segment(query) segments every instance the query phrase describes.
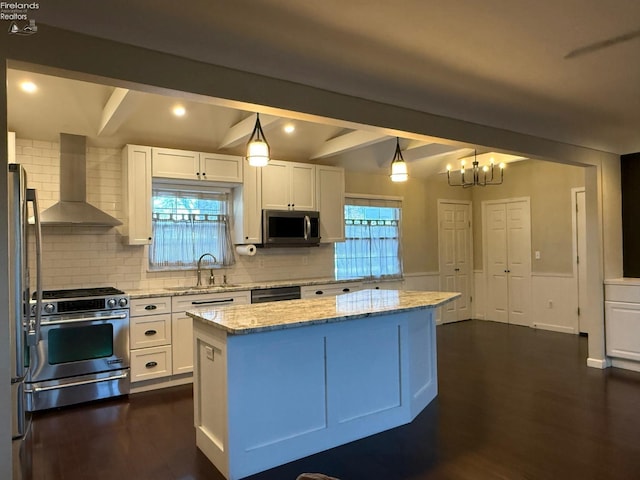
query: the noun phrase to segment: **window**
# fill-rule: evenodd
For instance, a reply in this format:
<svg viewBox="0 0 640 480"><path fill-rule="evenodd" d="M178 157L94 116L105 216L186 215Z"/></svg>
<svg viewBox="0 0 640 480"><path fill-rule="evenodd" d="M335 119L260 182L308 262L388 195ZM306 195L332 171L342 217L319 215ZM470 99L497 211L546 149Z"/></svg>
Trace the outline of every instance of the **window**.
<svg viewBox="0 0 640 480"><path fill-rule="evenodd" d="M400 230L401 202L396 200L353 198L346 197L345 202L345 242L335 243L335 279L363 278L384 278L401 277L402 273Z"/></svg>
<svg viewBox="0 0 640 480"><path fill-rule="evenodd" d="M215 265L228 266L235 263L228 210L229 206L228 193L204 190L190 191L183 186L162 184L153 188L152 220L153 238L149 253L149 261L151 269L176 269L195 268L199 257L205 253L211 253L216 259Z"/></svg>

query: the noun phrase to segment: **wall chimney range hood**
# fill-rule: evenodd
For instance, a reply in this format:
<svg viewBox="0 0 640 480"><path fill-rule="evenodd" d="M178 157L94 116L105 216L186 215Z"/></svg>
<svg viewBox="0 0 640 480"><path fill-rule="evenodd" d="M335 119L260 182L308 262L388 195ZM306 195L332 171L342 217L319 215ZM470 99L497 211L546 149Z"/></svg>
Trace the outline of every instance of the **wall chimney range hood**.
<svg viewBox="0 0 640 480"><path fill-rule="evenodd" d="M86 201L86 136L60 133L60 201L41 213L41 223L49 225L76 225L99 226L119 226L122 222L92 205Z"/></svg>

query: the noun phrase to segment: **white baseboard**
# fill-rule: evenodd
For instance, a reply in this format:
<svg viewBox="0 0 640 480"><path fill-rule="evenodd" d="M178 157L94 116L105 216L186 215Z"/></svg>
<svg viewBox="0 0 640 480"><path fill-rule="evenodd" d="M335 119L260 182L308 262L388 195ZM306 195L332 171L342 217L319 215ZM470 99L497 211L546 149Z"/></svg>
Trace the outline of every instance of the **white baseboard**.
<svg viewBox="0 0 640 480"><path fill-rule="evenodd" d="M562 333L577 334L574 328L570 327L548 324L539 322L535 322L532 326L535 328L558 332Z"/></svg>
<svg viewBox="0 0 640 480"><path fill-rule="evenodd" d="M604 369L609 367L611 365L608 359L605 359L587 358L587 366L594 368L600 369Z"/></svg>
<svg viewBox="0 0 640 480"><path fill-rule="evenodd" d="M193 373L188 373L175 376L133 383L130 392L132 394L165 388L193 383Z"/></svg>
<svg viewBox="0 0 640 480"><path fill-rule="evenodd" d="M611 359L610 363L612 367L621 368L638 372L640 372L640 362L630 361L632 360L616 359Z"/></svg>

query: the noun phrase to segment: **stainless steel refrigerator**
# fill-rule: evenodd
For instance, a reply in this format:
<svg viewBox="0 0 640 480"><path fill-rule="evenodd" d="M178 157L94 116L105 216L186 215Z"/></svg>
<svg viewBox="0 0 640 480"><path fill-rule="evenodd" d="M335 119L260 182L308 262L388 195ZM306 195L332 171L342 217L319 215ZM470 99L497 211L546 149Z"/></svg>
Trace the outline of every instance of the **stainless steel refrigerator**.
<svg viewBox="0 0 640 480"><path fill-rule="evenodd" d="M38 304L36 316L31 317L30 306L31 299L29 263L30 235L34 234L36 276L35 280L36 302L41 304L41 240L39 216L35 189L27 189L26 172L22 166L17 164L8 164L9 246L9 273L8 278L10 298L9 307L9 347L11 355L12 429L13 465L13 480L27 479L31 477L30 438L31 423L29 414L25 411L25 399L24 384L29 372L30 351L39 342L40 309ZM34 219L34 225L28 225L29 205L31 203Z"/></svg>

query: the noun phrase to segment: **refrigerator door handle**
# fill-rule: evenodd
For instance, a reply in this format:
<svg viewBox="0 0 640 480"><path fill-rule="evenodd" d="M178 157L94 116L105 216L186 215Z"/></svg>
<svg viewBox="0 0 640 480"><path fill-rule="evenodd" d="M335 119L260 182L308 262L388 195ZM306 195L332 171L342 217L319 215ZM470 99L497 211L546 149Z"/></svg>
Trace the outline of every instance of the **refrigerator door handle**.
<svg viewBox="0 0 640 480"><path fill-rule="evenodd" d="M36 346L40 339L41 316L42 294L42 242L40 216L36 190L28 187L26 195L27 201L32 203L33 207L34 216L36 263L36 302L35 321L29 320L29 324L27 330L27 344L30 346ZM27 308L26 316L30 319L30 313Z"/></svg>

